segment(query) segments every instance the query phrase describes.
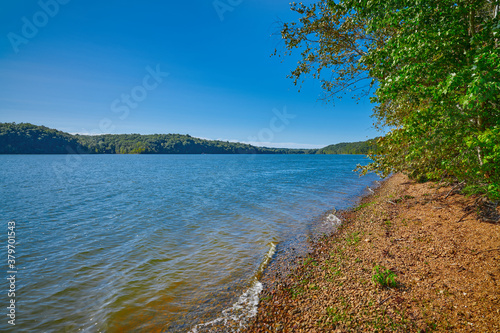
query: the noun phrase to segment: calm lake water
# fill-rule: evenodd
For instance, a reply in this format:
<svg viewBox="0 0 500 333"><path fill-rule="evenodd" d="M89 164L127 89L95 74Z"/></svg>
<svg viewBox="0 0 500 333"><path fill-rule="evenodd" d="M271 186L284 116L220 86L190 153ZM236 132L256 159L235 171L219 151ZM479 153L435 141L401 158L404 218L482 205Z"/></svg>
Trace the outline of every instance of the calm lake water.
<svg viewBox="0 0 500 333"><path fill-rule="evenodd" d="M209 330L211 323L224 324L226 320L241 321L252 314L260 287L258 277L277 245L309 232L312 225L328 210L347 208L378 177L371 175L360 177L352 171L358 163L365 164L369 161L362 156L308 155L58 155L4 155L0 157L1 201L1 238L4 255L1 303L0 331L31 332L181 332ZM7 324L8 289L7 272L7 222L16 221L16 330Z"/></svg>

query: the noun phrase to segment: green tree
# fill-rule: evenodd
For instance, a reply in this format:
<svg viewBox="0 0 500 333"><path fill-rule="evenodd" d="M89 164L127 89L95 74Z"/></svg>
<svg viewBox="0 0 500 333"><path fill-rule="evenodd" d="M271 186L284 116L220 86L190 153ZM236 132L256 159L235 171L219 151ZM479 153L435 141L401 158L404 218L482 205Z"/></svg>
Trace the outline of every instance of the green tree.
<svg viewBox="0 0 500 333"><path fill-rule="evenodd" d="M448 179L466 182L469 188L483 192L495 199L500 199L500 120L499 104L500 92L500 61L498 40L500 32L499 0L463 0L459 1L441 0L342 0L336 3L324 1L308 7L293 4L291 9L301 8L300 32L304 38L297 38L297 33L288 34L289 26L285 24L282 30L288 49L302 49L302 62L292 73L296 78L310 73L311 61L317 58L328 62L329 53L333 54L331 68L321 62L316 68L332 69L331 80L323 85L327 93L345 92L351 87L344 82L354 79L353 73L368 73L377 90L371 100L378 104L374 110L375 126L390 129L386 136L378 140L379 152L371 155L373 162L363 171L374 170L383 175L400 171L418 179ZM360 51L357 56L343 58L346 62L344 67L338 67L335 55L356 54L355 48ZM319 37L320 44L311 48L310 35ZM321 43L330 43L331 47L322 46ZM310 57L318 52L324 56ZM324 31L325 26L332 27Z"/></svg>
<svg viewBox="0 0 500 333"><path fill-rule="evenodd" d="M292 70L288 77L294 80L295 85L299 85L309 76L319 80L325 93L325 99L330 101L333 97L340 98L347 92L353 92L359 96L367 95L370 87L373 82L369 75L369 69L362 60L368 50L374 45L378 45L383 39L375 34L367 34L365 30L365 22L358 20L349 7L326 1L320 1L309 6L299 3L291 3L291 10L302 16L298 22L283 23L281 30L281 35L286 47L285 55L290 55L294 52L300 52L300 58L296 68Z"/></svg>

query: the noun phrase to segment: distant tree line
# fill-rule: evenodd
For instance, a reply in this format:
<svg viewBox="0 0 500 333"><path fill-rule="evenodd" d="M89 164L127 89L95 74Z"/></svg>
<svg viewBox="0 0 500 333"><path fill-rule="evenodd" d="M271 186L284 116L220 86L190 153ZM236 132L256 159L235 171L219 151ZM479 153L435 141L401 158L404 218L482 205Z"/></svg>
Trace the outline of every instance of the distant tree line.
<svg viewBox="0 0 500 333"><path fill-rule="evenodd" d="M43 126L38 126L27 123L0 123L0 153L5 154L65 154L86 151L85 147L80 142L76 136Z"/></svg>
<svg viewBox="0 0 500 333"><path fill-rule="evenodd" d="M361 154L366 155L376 150L376 142L374 138L370 140L357 142L347 143L341 143L328 146L318 150L316 153L319 154Z"/></svg>
<svg viewBox="0 0 500 333"><path fill-rule="evenodd" d="M39 126L27 123L0 123L0 154L132 154L368 154L369 146L368 142L343 143L329 146L321 149L296 149L257 147L252 145L234 142L201 139L179 134L158 134L148 135L132 134L74 135L43 126Z"/></svg>

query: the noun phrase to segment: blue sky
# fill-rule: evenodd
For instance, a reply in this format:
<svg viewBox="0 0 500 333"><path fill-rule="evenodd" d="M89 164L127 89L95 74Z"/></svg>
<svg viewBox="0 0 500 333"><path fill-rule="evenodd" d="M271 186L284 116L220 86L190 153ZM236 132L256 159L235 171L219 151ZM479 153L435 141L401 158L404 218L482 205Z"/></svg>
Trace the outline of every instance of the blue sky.
<svg viewBox="0 0 500 333"><path fill-rule="evenodd" d="M289 0L214 0L166 1L20 0L0 4L0 122L28 122L72 133L179 133L205 138L244 142L275 147L321 147L333 143L365 140L381 134L372 128L371 106L367 99L358 104L348 98L330 105L318 100L321 95L320 85L311 78L300 91L286 75L294 68L298 55L282 59L270 56L275 49L284 50L284 44L276 33L279 29L278 21L298 20L298 16L290 10Z"/></svg>

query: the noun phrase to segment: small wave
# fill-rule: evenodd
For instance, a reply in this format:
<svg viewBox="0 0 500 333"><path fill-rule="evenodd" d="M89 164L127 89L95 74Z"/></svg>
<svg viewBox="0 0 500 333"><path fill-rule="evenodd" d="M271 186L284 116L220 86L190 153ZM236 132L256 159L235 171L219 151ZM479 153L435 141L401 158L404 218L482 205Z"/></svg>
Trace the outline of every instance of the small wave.
<svg viewBox="0 0 500 333"><path fill-rule="evenodd" d="M323 236L332 234L336 232L338 228L342 225L342 221L337 215L337 210L333 209L324 213L313 225L311 230L310 237L311 240L315 240Z"/></svg>
<svg viewBox="0 0 500 333"><path fill-rule="evenodd" d="M221 316L209 322L196 325L190 332L191 333L211 332L215 331L220 332L238 332L245 327L249 320L257 314L259 299L259 295L263 289L263 285L259 280L263 274L264 270L272 258L276 250L276 244L271 242L269 251L266 254L253 279L251 287L240 296L237 302L233 304L230 308L223 310Z"/></svg>
<svg viewBox="0 0 500 333"><path fill-rule="evenodd" d="M336 211L333 211L333 212L326 216L325 220L324 218L324 223L330 226L337 227L343 222L335 215Z"/></svg>

